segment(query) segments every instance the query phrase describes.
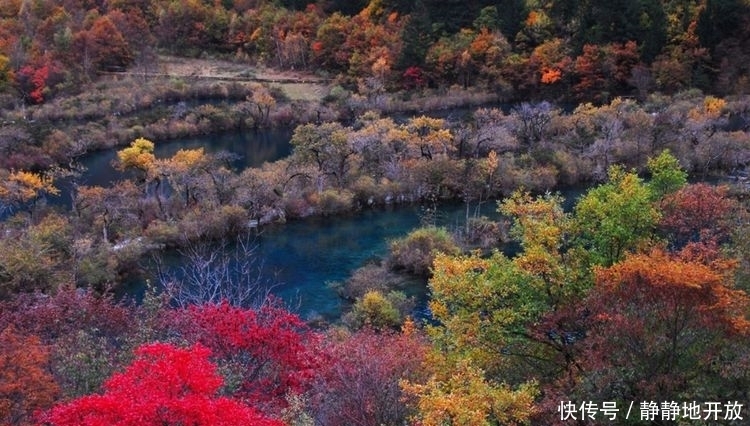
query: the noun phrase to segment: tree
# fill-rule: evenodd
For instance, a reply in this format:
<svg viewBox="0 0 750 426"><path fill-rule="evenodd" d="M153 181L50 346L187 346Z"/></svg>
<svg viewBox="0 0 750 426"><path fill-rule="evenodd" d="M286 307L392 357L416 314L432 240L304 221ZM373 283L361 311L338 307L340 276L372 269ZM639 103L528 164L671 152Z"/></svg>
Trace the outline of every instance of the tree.
<svg viewBox="0 0 750 426"><path fill-rule="evenodd" d="M533 385L526 385L513 392L507 385L498 385L484 379L482 371L466 362L462 362L450 368L449 373L433 377L424 384L404 383L405 390L418 398L417 404L419 424L426 426L459 425L488 426L503 424L526 424L534 410L533 404L536 391Z"/></svg>
<svg viewBox="0 0 750 426"><path fill-rule="evenodd" d="M90 290L77 289L71 285L61 286L54 294L24 293L0 304L0 328L12 327L24 335L37 336L49 351L49 365L45 368L53 374L63 397L74 398L100 390L103 382L131 358L133 349L148 332L142 324L148 316L144 307L135 308L123 302L115 301L112 294L102 295Z"/></svg>
<svg viewBox="0 0 750 426"><path fill-rule="evenodd" d="M148 195L150 183L155 183L154 194L160 210L163 215L165 212L161 196L163 175L161 168L162 163L158 162L154 154L154 143L144 138L137 138L127 147L117 152L118 162L116 167L121 170L135 170L138 183L143 187L144 195Z"/></svg>
<svg viewBox="0 0 750 426"><path fill-rule="evenodd" d="M212 243L198 243L186 242L178 253L183 257L179 267L164 271L163 260L159 259L159 281L176 305L185 308L192 305L227 303L240 307L260 307L268 303L274 283L263 278L263 266L256 251L257 246L251 238L238 236L233 242L225 239Z"/></svg>
<svg viewBox="0 0 750 426"><path fill-rule="evenodd" d="M7 296L14 293L35 291L52 292L72 279L71 274L72 230L68 221L65 217L55 214L50 214L37 223L20 230L9 232L0 248L0 294Z"/></svg>
<svg viewBox="0 0 750 426"><path fill-rule="evenodd" d="M55 401L59 393L59 388L49 371L49 348L43 344L37 336L31 335L25 336L17 332L11 324L3 328L0 334L0 422L4 425L22 425L31 424L31 418L35 411L49 408Z"/></svg>
<svg viewBox="0 0 750 426"><path fill-rule="evenodd" d="M533 68L536 72L537 81L532 82L535 84L539 82L546 85L552 85L559 82L569 80L572 72L573 61L570 56L569 47L559 38L546 41L533 49L529 59L529 66Z"/></svg>
<svg viewBox="0 0 750 426"><path fill-rule="evenodd" d="M50 94L55 85L63 80L63 68L59 62L52 60L48 55L32 63L22 66L16 74L16 81L23 96L25 101L35 104L43 103Z"/></svg>
<svg viewBox="0 0 750 426"><path fill-rule="evenodd" d="M154 143L144 138L137 138L131 143L129 147L123 149L117 152L117 156L119 162L117 167L122 170L133 169L137 169L143 176L140 178L145 181L146 175L153 167L156 160L154 153Z"/></svg>
<svg viewBox="0 0 750 426"><path fill-rule="evenodd" d="M78 56L85 75L89 78L93 78L96 72L105 71L118 71L123 70L133 62L133 53L127 42L117 28L107 16L103 16L96 19L90 28L76 33L73 42L73 46Z"/></svg>
<svg viewBox="0 0 750 426"><path fill-rule="evenodd" d="M426 360L435 373L424 383L405 382L404 388L417 398L418 418L425 425L457 424L466 425L519 424L527 421L533 410L532 405L536 387L525 373L526 368L537 369L542 363L536 361L544 358L527 338L526 327L541 315L545 308L542 295L538 293L538 287L527 285L533 279L502 255L496 252L490 259L482 259L476 253L468 256L437 255L434 264L434 273L429 283L432 296L429 307L437 324L428 328L432 349Z"/></svg>
<svg viewBox="0 0 750 426"><path fill-rule="evenodd" d="M608 101L615 95L626 93L633 68L639 63L638 48L635 42L629 41L621 44L615 43L604 45L584 45L582 54L576 58L574 66L578 81L573 88L580 99L589 100L602 103Z"/></svg>
<svg viewBox="0 0 750 426"><path fill-rule="evenodd" d="M311 47L316 63L326 69L337 71L345 71L348 67L351 51L347 50L346 39L348 34L351 30L351 18L345 16L339 13L334 13L324 20L318 28L316 38Z"/></svg>
<svg viewBox="0 0 750 426"><path fill-rule="evenodd" d="M698 183L685 186L663 198L659 204L662 211L662 216L658 224L659 229L666 235L672 248L679 249L690 243L722 243L727 242L741 210L737 202L728 196L728 188L724 186L715 186L703 183Z"/></svg>
<svg viewBox="0 0 750 426"><path fill-rule="evenodd" d="M412 155L430 160L437 156L446 157L453 151L452 141L453 136L450 130L446 128L445 120L433 118L425 116L412 117L406 124L402 126L406 133L405 135L407 146L411 147ZM419 155L415 155L418 149Z"/></svg>
<svg viewBox="0 0 750 426"><path fill-rule="evenodd" d="M276 101L267 88L263 86L255 86L252 96L248 100L255 106L255 110L250 113L253 118L253 124L256 128L268 126L270 124L269 119L270 112L276 106Z"/></svg>
<svg viewBox="0 0 750 426"><path fill-rule="evenodd" d="M340 123L329 122L318 125L308 124L298 126L295 130L291 140L294 149L293 156L303 163L310 163L317 167L318 175L317 179L318 191L324 190L325 176L333 176L336 187L342 187L346 180L351 167L352 159L354 152L348 140L348 135L346 130Z"/></svg>
<svg viewBox="0 0 750 426"><path fill-rule="evenodd" d="M647 185L651 191L655 200L658 200L681 189L687 182L687 174L681 167L679 162L668 150L664 150L659 156L647 159L647 167L651 175L651 177Z"/></svg>
<svg viewBox="0 0 750 426"><path fill-rule="evenodd" d="M78 186L74 194L73 207L81 223L85 223L88 228L102 228L102 241L108 243L115 241L138 230L141 226L138 199L140 195L139 190L131 180L124 180L109 187L91 186Z"/></svg>
<svg viewBox="0 0 750 426"><path fill-rule="evenodd" d="M322 364L310 393L311 412L318 423L331 426L345 426L352 425L375 426L404 424L415 411L410 404L410 397L400 388L400 381L405 380L420 382L426 379L425 357L428 346L412 322L408 322L401 332L389 332L379 333L366 329L350 334L331 332L322 351L327 362Z"/></svg>
<svg viewBox="0 0 750 426"><path fill-rule="evenodd" d="M512 120L510 125L512 132L518 139L522 147L526 148L529 153L546 139L546 135L547 129L553 117L557 115L559 111L554 106L548 102L543 102L536 104L524 103L513 108L510 115Z"/></svg>
<svg viewBox="0 0 750 426"><path fill-rule="evenodd" d="M8 172L0 169L0 201L6 206L10 208L17 207L25 207L31 216L33 216L34 209L38 200L45 195L59 195L59 190L53 185L53 178L47 175L39 173L27 171L16 171L8 173Z"/></svg>
<svg viewBox="0 0 750 426"><path fill-rule="evenodd" d="M319 340L318 334L310 330L299 317L290 313L275 302L270 302L256 309L248 309L231 306L227 301L215 304L193 305L170 313L166 322L166 330L191 343L199 343L212 351L212 358L227 374L226 393L254 401L257 407L265 411L278 413L286 404L284 397L288 394L300 394L309 388L312 379L319 366L315 351Z"/></svg>
<svg viewBox="0 0 750 426"><path fill-rule="evenodd" d="M734 339L746 335L750 327L745 315L750 300L745 292L731 287L731 262L709 266L654 250L647 254L630 255L618 264L597 271L596 286L584 305L591 311L592 324L584 343L584 358L587 371L579 389L589 398L595 396L586 392L595 391L601 400L688 400L712 395L719 380L709 370L711 363L720 362L719 348L723 346L724 339Z"/></svg>
<svg viewBox="0 0 750 426"><path fill-rule="evenodd" d="M580 237L579 243L591 254L593 263L609 266L619 261L629 252L636 252L648 246L655 226L660 216L659 213L651 203L652 197L650 190L634 172L626 172L620 167L614 166L609 169L609 178L608 182L591 189L580 199L575 208L575 217Z"/></svg>
<svg viewBox="0 0 750 426"><path fill-rule="evenodd" d="M205 153L203 148L196 149L180 149L170 158L158 161L159 168L167 178L171 187L175 193L184 195L184 202L186 207L190 205L198 202L198 188L201 182L200 178L210 166L215 164L211 157Z"/></svg>
<svg viewBox="0 0 750 426"><path fill-rule="evenodd" d="M513 260L514 264L536 278L530 285L540 287L539 293L544 295L544 302L550 310L555 310L583 295L590 284L590 279L585 262L585 255L580 249L568 246L567 242L575 233L574 220L562 210L562 196L549 194L532 198L529 193L517 191L499 204L499 211L513 219L511 234L521 245L522 250Z"/></svg>
<svg viewBox="0 0 750 426"><path fill-rule="evenodd" d="M136 351L136 358L123 372L113 375L105 384L104 394L86 396L57 406L41 417L44 422L55 426L74 425L156 425L170 424L283 426L281 422L264 417L256 410L237 400L218 396L223 380L209 359L211 352L203 346L197 345L183 350L166 343L155 343L139 347Z"/></svg>

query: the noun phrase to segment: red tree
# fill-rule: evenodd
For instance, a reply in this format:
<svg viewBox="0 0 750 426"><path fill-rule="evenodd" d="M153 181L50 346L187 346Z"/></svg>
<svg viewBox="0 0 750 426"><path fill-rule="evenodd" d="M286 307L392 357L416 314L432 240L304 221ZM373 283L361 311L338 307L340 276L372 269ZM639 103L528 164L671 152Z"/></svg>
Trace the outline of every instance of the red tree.
<svg viewBox="0 0 750 426"><path fill-rule="evenodd" d="M604 391L603 400L614 397L634 397L638 400L668 400L675 397L698 397L706 378L701 375L715 359L723 340L732 336L747 334L750 327L745 315L749 298L743 291L732 288L728 281L731 262L707 264L670 256L660 250L647 255L635 255L609 268L597 271L597 283L586 304L592 313L592 327L584 343L589 382Z"/></svg>
<svg viewBox="0 0 750 426"><path fill-rule="evenodd" d="M396 334L392 333L380 334L370 330L361 331L351 335L332 337L326 346L327 363L321 367L319 378L311 393L311 400L316 418L326 425L335 426L357 425L366 426L405 424L412 412L408 407L406 397L399 385L400 380L409 380L415 382L426 379L423 365L428 345L412 328L409 321L404 332Z"/></svg>
<svg viewBox="0 0 750 426"><path fill-rule="evenodd" d="M319 364L315 350L320 337L308 328L300 318L272 302L256 310L235 307L226 303L210 304L174 311L169 320L172 328L179 332L183 338L192 343L199 343L211 349L215 361L232 372L233 380L239 383L236 389L232 389L235 395L265 403L265 408L272 411L285 405L284 396L288 393L302 393L307 389Z"/></svg>
<svg viewBox="0 0 750 426"><path fill-rule="evenodd" d="M136 360L123 372L112 376L105 384L105 392L101 395L90 395L56 407L42 416L42 422L57 426L73 425L77 426L130 425L136 426L189 424L210 426L227 425L282 426L280 421L265 418L256 410L230 398L218 397L217 393L222 385L222 380L215 367L209 360L210 350L199 345L186 349L180 349L168 344L158 343L142 346L136 350Z"/></svg>
<svg viewBox="0 0 750 426"><path fill-rule="evenodd" d="M676 192L665 197L661 202L663 215L658 225L676 247L680 247L690 242L705 242L711 240L719 242L726 240L734 227L731 222L732 218L736 218L739 207L738 203L727 196L728 188L701 183L688 185Z"/></svg>
<svg viewBox="0 0 750 426"><path fill-rule="evenodd" d="M36 336L25 336L17 334L11 325L0 332L0 425L26 425L34 410L45 409L53 404L59 393L59 388L48 371L49 351Z"/></svg>

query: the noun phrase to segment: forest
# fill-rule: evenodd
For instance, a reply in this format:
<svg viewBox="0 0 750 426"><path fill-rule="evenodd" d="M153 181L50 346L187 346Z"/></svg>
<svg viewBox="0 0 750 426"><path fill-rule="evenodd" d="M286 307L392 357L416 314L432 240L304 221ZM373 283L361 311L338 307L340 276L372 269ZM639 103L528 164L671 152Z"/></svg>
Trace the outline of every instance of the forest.
<svg viewBox="0 0 750 426"><path fill-rule="evenodd" d="M382 426L631 424L636 425L747 425L750 382L750 169L750 3L746 0L619 0L615 1L335 0L0 0L0 425L155 425ZM249 235L266 226L404 204L422 205L421 227L390 242L387 257L365 265L333 286L348 309L334 321L302 317L255 274L257 260ZM235 153L188 147L162 157L155 148L167 140L236 132L261 132L270 128L291 128L290 155L242 171L234 167ZM114 152L111 168L124 176L113 182L82 183L82 159L96 151ZM417 317L402 284L407 277L426 287L428 316ZM443 202L465 206L465 223L452 227L439 226L434 214ZM153 272L171 251L184 254L183 277ZM136 300L121 296L126 282L145 282L145 294ZM502 215L493 220L478 213L489 204ZM72 181L69 204L53 202ZM577 187L582 195L565 199L559 190Z"/></svg>

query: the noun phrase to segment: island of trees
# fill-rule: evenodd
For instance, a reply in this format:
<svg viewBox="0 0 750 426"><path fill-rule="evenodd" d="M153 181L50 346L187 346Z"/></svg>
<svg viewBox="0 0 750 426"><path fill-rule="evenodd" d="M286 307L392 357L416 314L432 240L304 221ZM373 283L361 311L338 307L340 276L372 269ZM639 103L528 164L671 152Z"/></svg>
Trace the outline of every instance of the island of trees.
<svg viewBox="0 0 750 426"><path fill-rule="evenodd" d="M178 425L544 425L624 421L632 403L631 424L682 424L695 417L718 424L740 424L748 414L750 250L747 174L750 161L750 4L747 0L629 1L340 1L0 0L0 381L0 423L12 425ZM336 287L351 309L334 323L306 322L273 296L241 261L252 261L252 248L240 237L234 253L204 251L259 226L318 215L336 215L393 203L423 203L429 210L446 201L464 202L467 223L455 229L440 228L428 213L421 228L393 242L386 260L366 265ZM154 145L169 139L231 131L257 131L276 126L293 127L291 156L256 168L233 170L230 154L196 148L157 158ZM59 195L61 178L77 183L82 155L105 149L117 150L113 165L126 176L114 184L74 185L69 209L47 202ZM193 281L146 274L140 261L169 249L188 252ZM413 301L400 290L403 275L421 278L429 290L429 319L413 319ZM133 276L151 283L141 303L113 297L115 290ZM577 200L565 200L555 191L572 185L587 188ZM504 217L496 222L474 212L490 202ZM239 276L228 277L228 265L239 263ZM509 242L520 247L513 255L502 250Z"/></svg>

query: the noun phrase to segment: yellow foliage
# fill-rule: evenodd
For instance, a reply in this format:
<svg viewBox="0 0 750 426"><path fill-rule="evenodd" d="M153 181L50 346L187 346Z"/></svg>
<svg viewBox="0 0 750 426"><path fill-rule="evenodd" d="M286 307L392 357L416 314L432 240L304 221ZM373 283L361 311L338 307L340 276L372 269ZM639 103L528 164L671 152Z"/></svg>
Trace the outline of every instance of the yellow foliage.
<svg viewBox="0 0 750 426"><path fill-rule="evenodd" d="M454 366L442 374L436 374L425 384L417 384L406 382L400 383L404 391L417 397L419 423L425 426L440 426L448 424L459 426L477 426L501 424L514 425L527 423L533 412L533 402L537 392L535 384L525 384L514 390L503 384L497 384L486 381L482 370L475 367L467 360L459 360Z"/></svg>
<svg viewBox="0 0 750 426"><path fill-rule="evenodd" d="M144 138L138 138L132 142L130 146L117 152L118 159L120 163L119 167L123 169L134 168L147 172L151 169L155 162L155 157L153 153L154 149L154 143Z"/></svg>
<svg viewBox="0 0 750 426"><path fill-rule="evenodd" d="M172 157L166 162L171 171L175 173L185 173L202 164L206 159L203 148L197 149L181 149Z"/></svg>
<svg viewBox="0 0 750 426"><path fill-rule="evenodd" d="M722 99L711 96L707 96L704 100L704 110L709 116L714 117L718 117L726 105L726 101Z"/></svg>
<svg viewBox="0 0 750 426"><path fill-rule="evenodd" d="M0 198L11 204L24 204L35 200L43 193L54 195L59 195L59 191L53 184L53 179L49 176L37 173L25 171L18 171L9 173L0 183Z"/></svg>

